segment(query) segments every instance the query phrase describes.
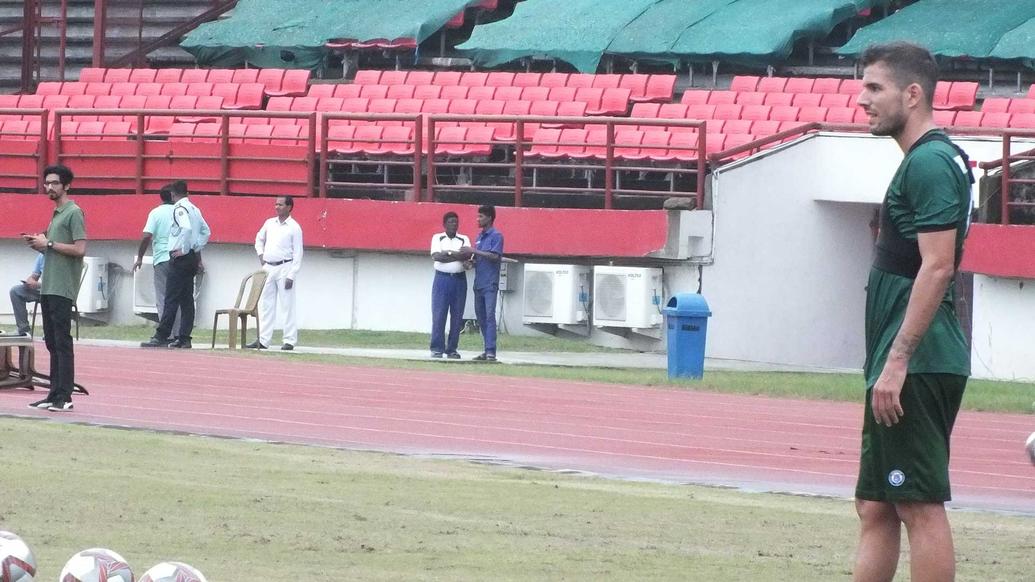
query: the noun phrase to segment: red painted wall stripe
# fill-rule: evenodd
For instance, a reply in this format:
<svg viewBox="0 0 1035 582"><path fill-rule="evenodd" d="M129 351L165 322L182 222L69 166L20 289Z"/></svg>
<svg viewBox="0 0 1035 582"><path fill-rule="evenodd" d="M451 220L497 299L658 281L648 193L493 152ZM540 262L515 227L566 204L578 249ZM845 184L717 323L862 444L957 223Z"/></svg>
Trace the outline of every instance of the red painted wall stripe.
<svg viewBox="0 0 1035 582"><path fill-rule="evenodd" d="M496 226L504 233L506 254L551 257L642 257L664 248L668 234L667 211L633 211L497 207ZM296 198L294 216L304 230L307 247L402 252L427 252L433 234L441 231L441 216L449 210L457 211L461 220L461 232L475 238L477 206L430 203L410 203L361 200ZM148 211L158 202L158 196L72 196L86 214L88 235L95 240L139 240ZM274 215L273 199L268 197L241 197L195 196L191 198L201 208L213 231L212 242L253 244L256 232L266 219ZM43 195L0 194L0 238L16 238L19 233L45 230L53 209L52 203Z"/></svg>
<svg viewBox="0 0 1035 582"><path fill-rule="evenodd" d="M970 230L961 267L963 271L994 276L1035 279L1035 226L1009 226L989 224L973 224Z"/></svg>

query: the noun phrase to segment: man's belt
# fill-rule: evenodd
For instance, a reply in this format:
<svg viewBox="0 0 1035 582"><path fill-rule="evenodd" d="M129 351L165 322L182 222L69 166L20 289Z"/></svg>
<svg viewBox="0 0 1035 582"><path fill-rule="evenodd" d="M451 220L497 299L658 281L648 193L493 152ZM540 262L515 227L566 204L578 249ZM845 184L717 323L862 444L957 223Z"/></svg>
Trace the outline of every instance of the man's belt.
<svg viewBox="0 0 1035 582"><path fill-rule="evenodd" d="M285 259L285 260L269 262L271 261L264 261L264 264L271 266L278 266L292 261L292 259Z"/></svg>
<svg viewBox="0 0 1035 582"><path fill-rule="evenodd" d="M436 269L436 274L440 274L445 276L460 277L465 277L467 272L463 271L455 273L441 271Z"/></svg>

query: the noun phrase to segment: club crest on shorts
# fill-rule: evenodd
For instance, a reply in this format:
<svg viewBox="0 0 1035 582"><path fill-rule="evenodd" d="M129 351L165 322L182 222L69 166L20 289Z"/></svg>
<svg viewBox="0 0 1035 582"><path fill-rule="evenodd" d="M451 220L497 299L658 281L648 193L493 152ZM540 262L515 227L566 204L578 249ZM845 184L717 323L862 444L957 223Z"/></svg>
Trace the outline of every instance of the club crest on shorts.
<svg viewBox="0 0 1035 582"><path fill-rule="evenodd" d="M906 479L905 474L901 470L895 469L890 472L887 477L889 484L895 487L899 487L904 483Z"/></svg>

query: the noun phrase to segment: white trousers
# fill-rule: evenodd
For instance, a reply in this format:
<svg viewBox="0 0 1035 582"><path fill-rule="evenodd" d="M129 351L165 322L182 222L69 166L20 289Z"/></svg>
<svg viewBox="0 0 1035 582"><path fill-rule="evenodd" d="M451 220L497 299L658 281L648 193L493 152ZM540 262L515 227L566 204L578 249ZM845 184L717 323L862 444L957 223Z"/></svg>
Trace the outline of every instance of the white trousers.
<svg viewBox="0 0 1035 582"><path fill-rule="evenodd" d="M261 297L259 308L260 336L259 340L262 345L270 346L275 326L283 328L283 343L297 345L297 327L295 311L295 285L290 289L285 289L285 284L291 263L285 263L277 266L263 265L263 269L268 275Z"/></svg>

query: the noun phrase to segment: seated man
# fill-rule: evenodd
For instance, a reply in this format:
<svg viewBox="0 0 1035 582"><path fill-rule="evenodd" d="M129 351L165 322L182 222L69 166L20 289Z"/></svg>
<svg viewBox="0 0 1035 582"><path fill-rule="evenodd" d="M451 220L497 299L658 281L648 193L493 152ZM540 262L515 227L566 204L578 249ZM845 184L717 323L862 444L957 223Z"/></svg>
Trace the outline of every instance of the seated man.
<svg viewBox="0 0 1035 582"><path fill-rule="evenodd" d="M32 272L27 278L14 286L10 290L10 298L17 328L18 335L29 336L31 329L29 324L26 304L30 302L38 302L40 298L40 281L44 265L44 253L38 253Z"/></svg>

